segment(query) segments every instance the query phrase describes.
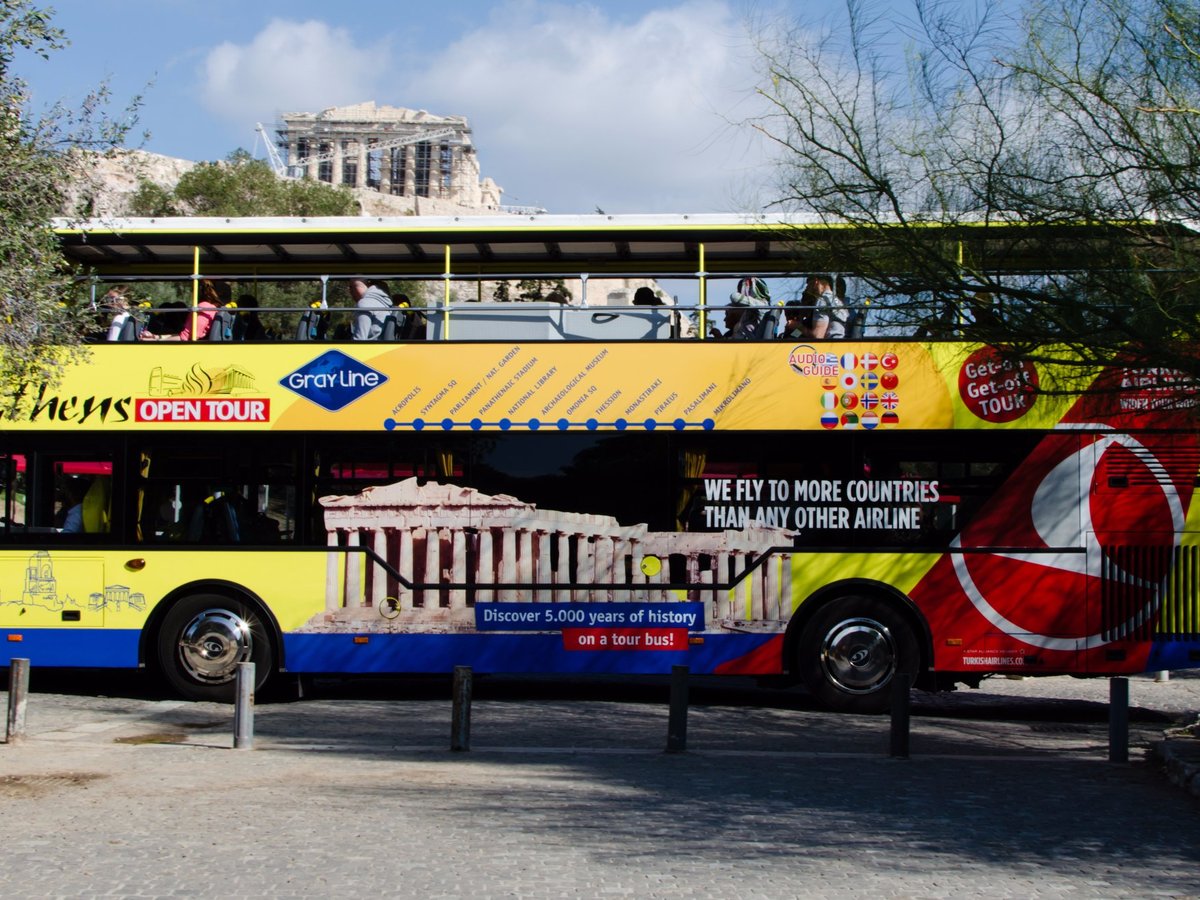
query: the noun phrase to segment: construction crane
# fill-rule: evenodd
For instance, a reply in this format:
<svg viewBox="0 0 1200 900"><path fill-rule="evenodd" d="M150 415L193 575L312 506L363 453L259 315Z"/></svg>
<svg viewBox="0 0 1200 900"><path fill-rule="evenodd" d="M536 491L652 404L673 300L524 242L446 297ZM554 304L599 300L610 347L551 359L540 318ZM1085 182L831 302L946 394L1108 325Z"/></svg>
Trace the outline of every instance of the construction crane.
<svg viewBox="0 0 1200 900"><path fill-rule="evenodd" d="M319 163L333 160L338 154L331 152L303 157L290 166L283 161L274 142L268 136L265 128L261 123L257 123L256 130L263 139L269 163L276 175L283 178L292 177L289 173L289 169L298 169L302 171L311 163ZM425 142L431 142L458 135L458 128L443 128L409 135L385 141L367 143L368 152L391 149L397 147Z"/></svg>

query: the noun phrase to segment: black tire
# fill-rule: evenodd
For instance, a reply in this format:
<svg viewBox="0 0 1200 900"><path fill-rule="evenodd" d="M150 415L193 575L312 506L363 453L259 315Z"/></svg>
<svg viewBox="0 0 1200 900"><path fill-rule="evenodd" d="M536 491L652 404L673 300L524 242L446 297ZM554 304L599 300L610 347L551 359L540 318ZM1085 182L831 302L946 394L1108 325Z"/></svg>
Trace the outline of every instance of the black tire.
<svg viewBox="0 0 1200 900"><path fill-rule="evenodd" d="M893 681L902 676L912 685L920 662L920 653L917 639L907 619L895 604L873 596L851 595L838 598L823 605L803 628L797 647L796 669L811 694L824 706L835 711L859 713L879 713L888 710Z"/></svg>
<svg viewBox="0 0 1200 900"><path fill-rule="evenodd" d="M258 609L248 602L213 593L190 595L176 602L164 618L156 639L156 659L164 677L174 691L187 699L209 701L232 702L234 698L237 663L255 662L255 690L261 689L272 672L274 653L269 626Z"/></svg>

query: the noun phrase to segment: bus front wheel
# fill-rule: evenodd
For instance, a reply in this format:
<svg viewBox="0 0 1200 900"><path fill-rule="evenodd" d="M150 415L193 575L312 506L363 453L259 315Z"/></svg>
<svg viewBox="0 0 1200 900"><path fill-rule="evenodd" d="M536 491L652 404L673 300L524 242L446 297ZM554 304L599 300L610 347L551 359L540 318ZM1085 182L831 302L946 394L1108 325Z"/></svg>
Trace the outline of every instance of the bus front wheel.
<svg viewBox="0 0 1200 900"><path fill-rule="evenodd" d="M273 663L273 652L268 628L259 612L249 603L218 594L203 594L186 597L175 604L167 613L158 634L157 658L164 676L174 690L188 699L227 702L234 699L237 667L240 662L255 662L255 689L260 689L269 676Z"/></svg>
<svg viewBox="0 0 1200 900"><path fill-rule="evenodd" d="M836 599L823 606L804 627L798 643L796 664L803 682L815 699L828 708L843 712L878 713L888 710L893 682L898 678L914 679L920 656L917 640L909 623L895 606L877 597L848 596Z"/></svg>

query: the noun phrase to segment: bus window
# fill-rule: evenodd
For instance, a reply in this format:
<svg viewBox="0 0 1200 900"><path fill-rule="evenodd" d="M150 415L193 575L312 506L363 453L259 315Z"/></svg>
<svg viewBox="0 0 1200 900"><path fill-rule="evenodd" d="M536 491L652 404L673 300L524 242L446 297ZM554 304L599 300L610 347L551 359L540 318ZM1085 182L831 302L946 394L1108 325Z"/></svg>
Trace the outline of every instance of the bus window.
<svg viewBox="0 0 1200 900"><path fill-rule="evenodd" d="M217 544L272 544L296 540L296 500L297 496L295 451L278 441L258 444L231 455L227 437L192 436L188 441L162 440L140 450L140 475L136 497L136 518L138 539L151 543Z"/></svg>
<svg viewBox="0 0 1200 900"><path fill-rule="evenodd" d="M12 453L0 457L4 509L0 533L17 539L25 535L85 535L93 538L112 533L112 461L110 457L67 457L54 453L36 451L28 453Z"/></svg>

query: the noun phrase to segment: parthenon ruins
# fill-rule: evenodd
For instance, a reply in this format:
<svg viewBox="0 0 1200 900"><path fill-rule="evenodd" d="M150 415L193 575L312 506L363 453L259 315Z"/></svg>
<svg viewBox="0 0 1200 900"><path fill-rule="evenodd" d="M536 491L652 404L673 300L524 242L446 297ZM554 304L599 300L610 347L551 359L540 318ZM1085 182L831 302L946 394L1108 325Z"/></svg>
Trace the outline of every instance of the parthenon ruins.
<svg viewBox="0 0 1200 900"><path fill-rule="evenodd" d="M472 208L499 208L501 191L491 178L480 179L479 163L465 116L436 116L425 111L364 103L344 107L328 108L318 113L300 112L283 114L276 130L281 149L285 148L288 172L335 184L376 191L393 196L441 199Z"/></svg>

